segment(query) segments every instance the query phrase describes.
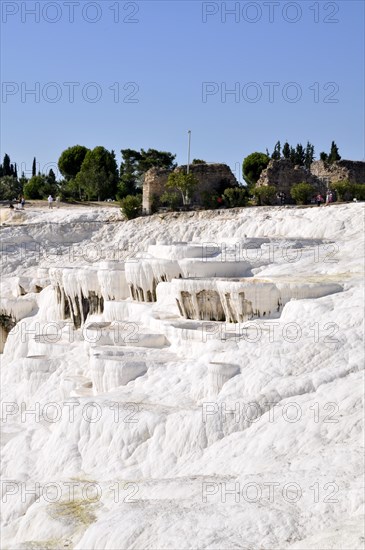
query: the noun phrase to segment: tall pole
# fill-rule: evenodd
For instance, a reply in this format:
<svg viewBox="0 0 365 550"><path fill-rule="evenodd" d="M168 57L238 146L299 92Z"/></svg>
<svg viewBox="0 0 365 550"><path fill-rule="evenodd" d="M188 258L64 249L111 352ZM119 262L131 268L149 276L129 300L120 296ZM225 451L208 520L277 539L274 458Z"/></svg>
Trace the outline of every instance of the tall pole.
<svg viewBox="0 0 365 550"><path fill-rule="evenodd" d="M187 174L189 174L190 164L190 157L191 139L191 130L189 130L188 133L188 157L187 170Z"/></svg>

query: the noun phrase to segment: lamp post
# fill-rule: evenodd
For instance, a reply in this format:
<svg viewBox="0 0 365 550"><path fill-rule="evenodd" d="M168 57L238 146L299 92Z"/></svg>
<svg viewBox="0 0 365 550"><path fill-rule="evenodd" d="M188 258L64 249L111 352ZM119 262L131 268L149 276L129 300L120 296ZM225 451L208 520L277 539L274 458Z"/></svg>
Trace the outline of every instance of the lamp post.
<svg viewBox="0 0 365 550"><path fill-rule="evenodd" d="M188 155L187 170L187 174L189 174L190 164L190 157L191 139L191 130L189 130L188 133Z"/></svg>

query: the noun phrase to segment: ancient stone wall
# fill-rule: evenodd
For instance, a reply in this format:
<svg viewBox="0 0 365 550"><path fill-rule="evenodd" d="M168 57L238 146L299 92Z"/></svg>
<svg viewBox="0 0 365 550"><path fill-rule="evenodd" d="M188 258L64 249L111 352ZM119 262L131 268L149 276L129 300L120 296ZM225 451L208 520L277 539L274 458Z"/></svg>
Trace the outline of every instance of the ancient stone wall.
<svg viewBox="0 0 365 550"><path fill-rule="evenodd" d="M164 192L168 177L171 172L169 170L158 168L152 168L147 171L144 178L143 191L143 201L142 206L144 214L151 214L152 205L155 197L160 197Z"/></svg>
<svg viewBox="0 0 365 550"><path fill-rule="evenodd" d="M311 164L311 173L319 179L328 184L347 179L352 183L365 184L365 162L359 161L340 160L332 164L328 164L321 161L316 161Z"/></svg>
<svg viewBox="0 0 365 550"><path fill-rule="evenodd" d="M198 204L202 204L202 195L207 192L217 192L222 193L224 188L239 185L230 168L226 165L217 163L211 164L198 164L190 165L189 171L198 179L198 185L194 194L192 202ZM150 214L154 197L160 197L164 192L167 181L170 171L152 168L145 175L143 189L143 207L144 213ZM175 171L186 173L187 165L176 167Z"/></svg>

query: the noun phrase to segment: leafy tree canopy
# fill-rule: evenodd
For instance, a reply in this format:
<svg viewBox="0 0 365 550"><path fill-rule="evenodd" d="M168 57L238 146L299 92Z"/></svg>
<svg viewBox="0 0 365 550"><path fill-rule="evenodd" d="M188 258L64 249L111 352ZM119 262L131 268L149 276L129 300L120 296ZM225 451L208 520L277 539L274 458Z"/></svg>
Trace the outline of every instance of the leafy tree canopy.
<svg viewBox="0 0 365 550"><path fill-rule="evenodd" d="M176 155L168 152L149 149L146 152L143 148L139 151L130 149L125 149L121 151L123 159L120 168L120 180L118 188L118 195L121 199L129 194L134 194L138 193L141 186L143 176L150 168L155 167L171 170L176 167L175 159Z"/></svg>
<svg viewBox="0 0 365 550"><path fill-rule="evenodd" d="M89 200L104 200L115 196L117 188L118 176L118 170L114 151L110 152L102 146L96 146L93 150L89 150L86 154L80 170L75 179L75 181L86 195Z"/></svg>
<svg viewBox="0 0 365 550"><path fill-rule="evenodd" d="M0 180L0 200L12 200L17 198L22 192L22 186L14 176L8 176L3 176Z"/></svg>
<svg viewBox="0 0 365 550"><path fill-rule="evenodd" d="M44 175L35 175L24 185L23 192L26 199L46 199L50 194L54 195L58 192L58 187L55 181L51 180L53 179L48 176Z"/></svg>
<svg viewBox="0 0 365 550"><path fill-rule="evenodd" d="M243 177L247 184L252 185L256 184L261 174L262 170L266 168L270 160L269 156L266 154L258 152L255 152L246 157L243 162Z"/></svg>
<svg viewBox="0 0 365 550"><path fill-rule="evenodd" d="M184 205L189 205L194 191L198 184L197 178L191 173L187 174L183 172L173 172L168 176L168 181L166 185L166 189L175 189L179 191L181 195Z"/></svg>
<svg viewBox="0 0 365 550"><path fill-rule="evenodd" d="M76 175L80 172L82 164L89 149L83 146L77 145L76 146L70 147L64 151L62 153L58 161L58 166L61 173L66 180L69 180L76 177Z"/></svg>

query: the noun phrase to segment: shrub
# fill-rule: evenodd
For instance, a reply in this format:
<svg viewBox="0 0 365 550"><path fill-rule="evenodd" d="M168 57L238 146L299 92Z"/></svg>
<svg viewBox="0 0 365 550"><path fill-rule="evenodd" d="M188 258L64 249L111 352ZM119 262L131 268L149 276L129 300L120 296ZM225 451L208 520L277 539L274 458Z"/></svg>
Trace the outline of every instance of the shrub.
<svg viewBox="0 0 365 550"><path fill-rule="evenodd" d="M172 209L176 209L181 203L181 198L178 192L171 190L170 191L166 191L161 195L160 199L160 203L166 205Z"/></svg>
<svg viewBox="0 0 365 550"><path fill-rule="evenodd" d="M253 190L254 195L257 197L258 201L258 205L272 205L274 202L276 195L276 187L274 186L263 186L259 187L255 187Z"/></svg>
<svg viewBox="0 0 365 550"><path fill-rule="evenodd" d="M307 183L303 182L295 185L291 188L290 193L291 197L295 200L297 204L305 204L308 202L315 192L313 186Z"/></svg>
<svg viewBox="0 0 365 550"><path fill-rule="evenodd" d="M211 210L222 208L223 205L224 207L224 199L217 192L213 191L205 191L201 193L200 198L204 209Z"/></svg>
<svg viewBox="0 0 365 550"><path fill-rule="evenodd" d="M129 195L123 199L120 203L122 211L125 216L129 220L133 219L141 215L142 205L142 195Z"/></svg>
<svg viewBox="0 0 365 550"><path fill-rule="evenodd" d="M241 207L246 206L247 202L247 192L245 188L235 187L237 188L229 188L225 189L224 194L225 203L230 207Z"/></svg>
<svg viewBox="0 0 365 550"><path fill-rule="evenodd" d="M352 196L358 200L365 201L365 184L354 184L352 187Z"/></svg>
<svg viewBox="0 0 365 550"><path fill-rule="evenodd" d="M353 191L353 187L349 181L347 180L343 180L341 181L335 182L331 184L331 188L335 190L339 201L350 200L351 200Z"/></svg>

